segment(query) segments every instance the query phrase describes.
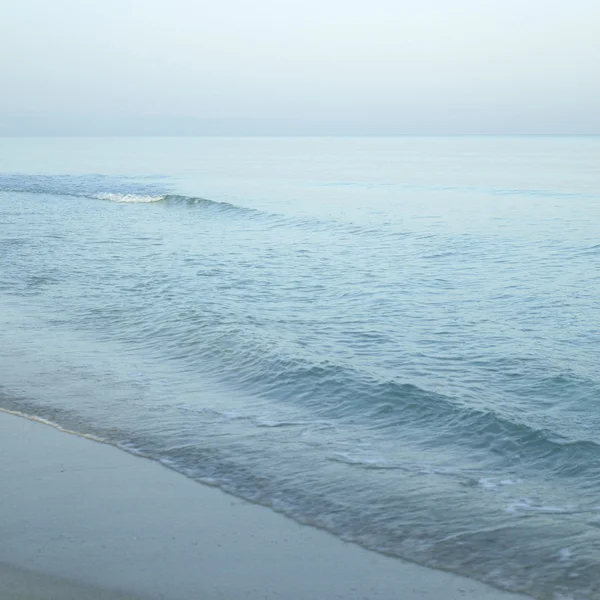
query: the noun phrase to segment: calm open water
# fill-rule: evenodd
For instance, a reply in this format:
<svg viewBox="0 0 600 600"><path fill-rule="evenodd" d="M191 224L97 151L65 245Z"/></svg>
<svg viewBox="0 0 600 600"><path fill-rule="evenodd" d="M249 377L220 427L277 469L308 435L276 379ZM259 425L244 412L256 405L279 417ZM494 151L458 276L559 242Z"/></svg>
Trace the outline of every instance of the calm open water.
<svg viewBox="0 0 600 600"><path fill-rule="evenodd" d="M600 590L600 138L593 137L0 139L0 407L44 418L158 460L179 471L379 551L459 573L543 599L598 599Z"/></svg>

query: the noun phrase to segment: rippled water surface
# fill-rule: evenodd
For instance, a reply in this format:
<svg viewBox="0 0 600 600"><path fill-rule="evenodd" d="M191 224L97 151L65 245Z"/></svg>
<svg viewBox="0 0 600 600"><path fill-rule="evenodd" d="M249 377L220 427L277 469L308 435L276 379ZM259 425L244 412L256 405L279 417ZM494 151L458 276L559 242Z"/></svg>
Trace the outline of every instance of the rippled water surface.
<svg viewBox="0 0 600 600"><path fill-rule="evenodd" d="M126 449L161 460L172 468L376 550L460 573L540 598L598 599L600 593L600 137L428 138L0 139L0 407L48 419L71 429L104 437Z"/></svg>

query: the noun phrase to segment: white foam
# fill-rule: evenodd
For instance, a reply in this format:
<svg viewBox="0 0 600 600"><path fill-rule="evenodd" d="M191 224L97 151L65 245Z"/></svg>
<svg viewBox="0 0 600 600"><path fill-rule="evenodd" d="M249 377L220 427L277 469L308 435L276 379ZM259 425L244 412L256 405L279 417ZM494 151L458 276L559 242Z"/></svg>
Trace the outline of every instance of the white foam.
<svg viewBox="0 0 600 600"><path fill-rule="evenodd" d="M352 454L345 452L336 452L327 457L332 461L345 463L351 465L363 466L369 468L388 469L395 468L397 467L380 456L369 456Z"/></svg>
<svg viewBox="0 0 600 600"><path fill-rule="evenodd" d="M481 478L478 482L481 487L488 489L492 489L498 487L498 484L490 479L486 478Z"/></svg>
<svg viewBox="0 0 600 600"><path fill-rule="evenodd" d="M237 410L232 410L220 411L214 410L215 413L229 420L241 420L248 419L249 417Z"/></svg>
<svg viewBox="0 0 600 600"><path fill-rule="evenodd" d="M568 562L572 557L572 551L568 548L562 548L559 552L559 560L562 562Z"/></svg>
<svg viewBox="0 0 600 600"><path fill-rule="evenodd" d="M527 498L523 498L508 505L505 510L506 512L511 514L518 513L536 512L543 513L558 514L569 513L568 509L552 506L548 506L536 504Z"/></svg>
<svg viewBox="0 0 600 600"><path fill-rule="evenodd" d="M491 478L482 478L478 480L478 484L482 487L487 489L491 489L506 486L516 485L520 482L517 480L506 479L500 480L495 480Z"/></svg>
<svg viewBox="0 0 600 600"><path fill-rule="evenodd" d="M123 203L152 203L161 201L165 199L164 195L153 196L151 195L127 194L115 193L99 193L91 195L92 198Z"/></svg>
<svg viewBox="0 0 600 600"><path fill-rule="evenodd" d="M591 523L596 524L596 523L600 523L600 514L597 515L591 519Z"/></svg>

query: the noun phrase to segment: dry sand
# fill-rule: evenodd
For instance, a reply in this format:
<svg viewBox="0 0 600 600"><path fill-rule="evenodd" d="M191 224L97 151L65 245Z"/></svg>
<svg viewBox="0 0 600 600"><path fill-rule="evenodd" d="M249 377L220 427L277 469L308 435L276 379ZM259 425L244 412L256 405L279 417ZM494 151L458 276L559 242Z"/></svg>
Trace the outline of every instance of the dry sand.
<svg viewBox="0 0 600 600"><path fill-rule="evenodd" d="M65 433L49 426L0 412L0 599L5 600L125 600L130 599L197 600L516 600L524 596L505 593L468 579L389 558L342 541L319 529L303 526L267 508L249 503L188 479L155 462L130 455L114 447Z"/></svg>

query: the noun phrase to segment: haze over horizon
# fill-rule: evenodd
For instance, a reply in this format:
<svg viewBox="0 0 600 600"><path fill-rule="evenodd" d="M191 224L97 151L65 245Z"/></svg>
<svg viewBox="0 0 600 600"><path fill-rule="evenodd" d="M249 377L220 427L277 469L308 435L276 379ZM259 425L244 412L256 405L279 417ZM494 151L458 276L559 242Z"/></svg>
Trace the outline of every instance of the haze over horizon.
<svg viewBox="0 0 600 600"><path fill-rule="evenodd" d="M294 2L223 0L218 6L186 0L112 0L91 4L74 0L20 0L0 5L0 73L3 89L0 99L0 135L241 135L330 134L334 135L431 134L600 134L600 43L598 39L600 3L595 0L527 0L424 0L418 2L398 0L335 0Z"/></svg>

